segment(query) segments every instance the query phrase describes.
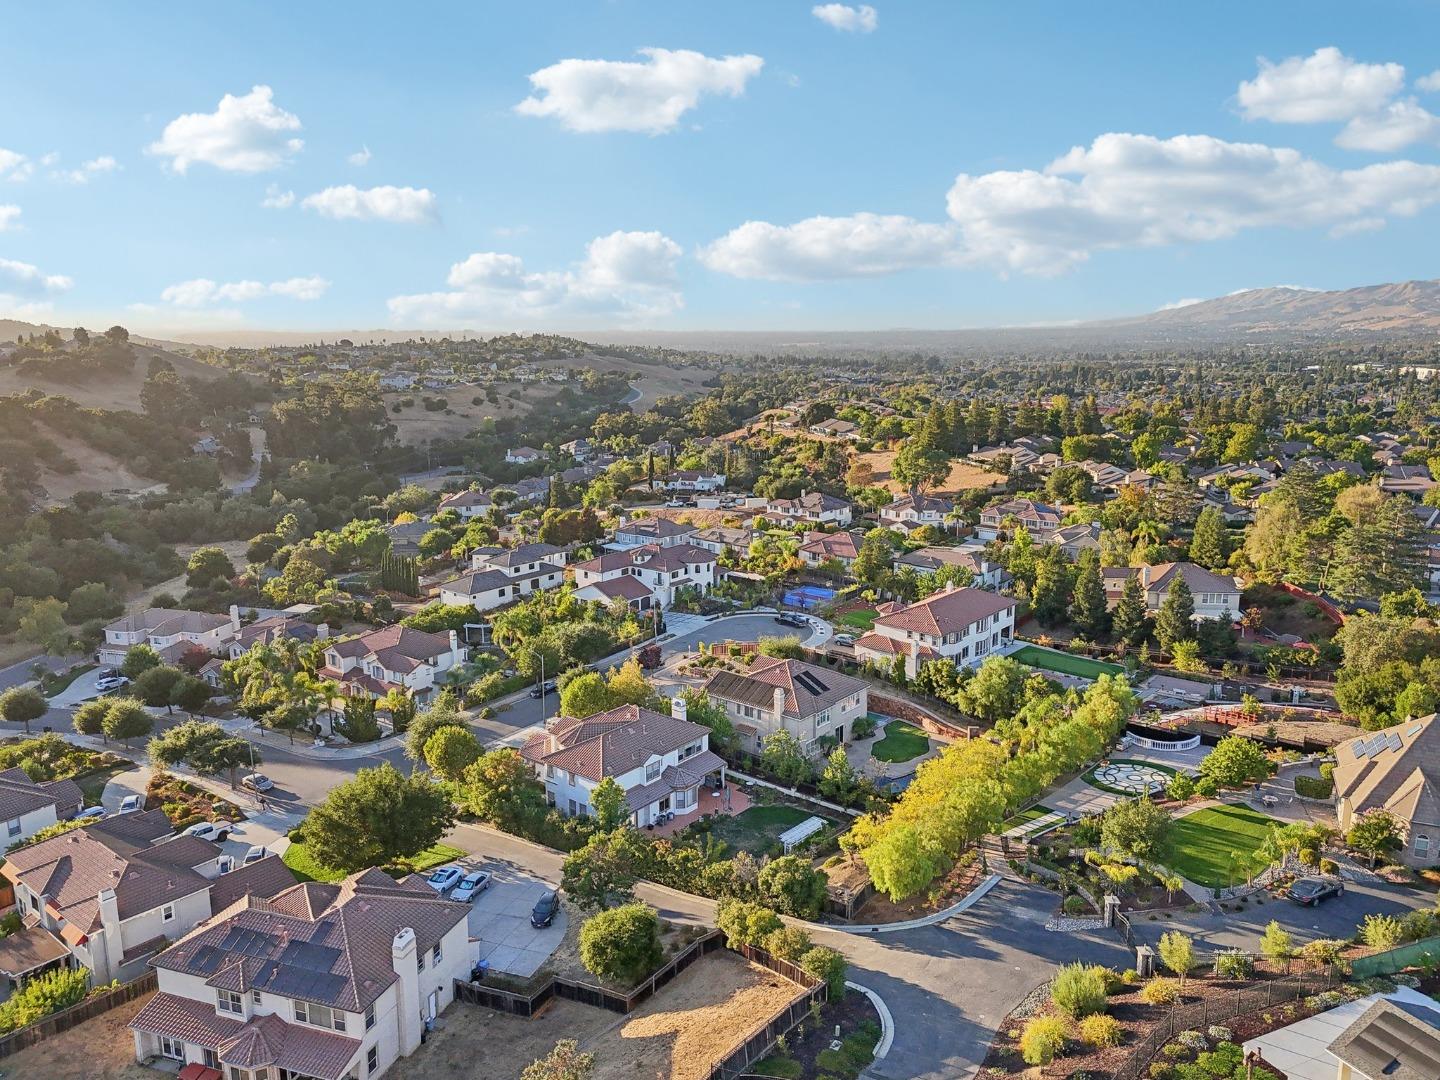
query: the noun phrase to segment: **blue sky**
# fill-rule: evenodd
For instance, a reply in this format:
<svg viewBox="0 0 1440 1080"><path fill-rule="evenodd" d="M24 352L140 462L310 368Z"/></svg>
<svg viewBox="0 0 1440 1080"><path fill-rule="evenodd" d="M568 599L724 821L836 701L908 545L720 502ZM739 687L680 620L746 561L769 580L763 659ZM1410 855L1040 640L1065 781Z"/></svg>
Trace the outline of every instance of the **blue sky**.
<svg viewBox="0 0 1440 1080"><path fill-rule="evenodd" d="M1107 317L1274 283L1329 288L1434 276L1440 206L1440 61L1440 9L1431 3L1063 4L898 3L693 2L578 2L542 4L63 4L10 6L3 17L8 48L0 95L0 314L62 323L119 321L151 331L215 328L949 328Z"/></svg>

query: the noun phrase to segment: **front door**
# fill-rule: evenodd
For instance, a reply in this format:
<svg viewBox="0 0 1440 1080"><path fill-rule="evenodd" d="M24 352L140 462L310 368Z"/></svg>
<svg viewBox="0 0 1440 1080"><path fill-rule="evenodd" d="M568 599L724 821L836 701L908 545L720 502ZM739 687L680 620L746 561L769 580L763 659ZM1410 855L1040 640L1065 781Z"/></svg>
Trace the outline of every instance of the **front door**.
<svg viewBox="0 0 1440 1080"><path fill-rule="evenodd" d="M662 814L669 811L671 801L669 796L667 795L659 801L658 808L659 812Z"/></svg>

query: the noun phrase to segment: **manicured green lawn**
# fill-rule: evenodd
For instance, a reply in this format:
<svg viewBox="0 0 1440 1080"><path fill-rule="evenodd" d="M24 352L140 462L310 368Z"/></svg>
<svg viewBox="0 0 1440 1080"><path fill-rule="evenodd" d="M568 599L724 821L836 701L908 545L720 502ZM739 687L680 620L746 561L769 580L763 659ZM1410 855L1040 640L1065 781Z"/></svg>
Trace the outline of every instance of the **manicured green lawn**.
<svg viewBox="0 0 1440 1080"><path fill-rule="evenodd" d="M326 882L339 880L346 876L344 872L324 865L315 860L303 842L293 842L282 855L282 860L301 882L312 880ZM411 870L422 872L464 857L463 851L440 843L422 852L412 861L412 866L408 868L387 867L387 872L398 878Z"/></svg>
<svg viewBox="0 0 1440 1080"><path fill-rule="evenodd" d="M906 722L899 720L892 720L885 726L885 735L871 747L871 756L880 760L893 763L908 761L927 752L930 746L928 738L922 730Z"/></svg>
<svg viewBox="0 0 1440 1080"><path fill-rule="evenodd" d="M55 674L48 674L41 680L41 689L43 694L48 697L54 697L69 687L76 678L96 669L98 665L94 663L79 665L68 671Z"/></svg>
<svg viewBox="0 0 1440 1080"><path fill-rule="evenodd" d="M716 818L711 833L727 844L731 851L745 850L753 854L760 854L777 842L783 832L815 815L805 810L786 805L754 805L738 815Z"/></svg>
<svg viewBox="0 0 1440 1080"><path fill-rule="evenodd" d="M1024 665L1095 680L1101 674L1123 674L1124 668L1118 665L1032 645L1027 645L1009 655L1015 660Z"/></svg>
<svg viewBox="0 0 1440 1080"><path fill-rule="evenodd" d="M1053 812L1048 808L1041 805L1035 805L1021 812L1003 823L1001 829L1003 831L1015 828L1045 816Z"/></svg>
<svg viewBox="0 0 1440 1080"><path fill-rule="evenodd" d="M1277 821L1238 804L1207 808L1178 819L1173 823L1168 840L1165 864L1196 883L1211 888L1227 887L1245 880L1247 867L1253 863L1255 854Z"/></svg>
<svg viewBox="0 0 1440 1080"><path fill-rule="evenodd" d="M860 609L838 616L834 621L838 624L868 632L873 629L877 613L874 609Z"/></svg>
<svg viewBox="0 0 1440 1080"><path fill-rule="evenodd" d="M104 788L109 780L119 773L127 771L135 767L127 762L108 769L79 778L75 781L83 792L85 807L99 805Z"/></svg>

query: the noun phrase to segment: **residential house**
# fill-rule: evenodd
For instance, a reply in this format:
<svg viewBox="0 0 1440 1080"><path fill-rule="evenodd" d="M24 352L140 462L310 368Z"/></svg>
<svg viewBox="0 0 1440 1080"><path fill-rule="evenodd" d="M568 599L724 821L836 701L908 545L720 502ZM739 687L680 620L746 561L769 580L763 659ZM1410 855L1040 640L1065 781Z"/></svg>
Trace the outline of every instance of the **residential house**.
<svg viewBox="0 0 1440 1080"><path fill-rule="evenodd" d="M419 545L422 538L435 527L427 521L418 521L387 525L384 530L391 540L392 552L397 556L413 558L419 556Z"/></svg>
<svg viewBox="0 0 1440 1080"><path fill-rule="evenodd" d="M123 662L126 653L137 644L149 644L168 662L175 662L187 652L197 647L209 652L220 652L225 644L240 631L238 610L233 607L230 616L168 608L150 608L114 621L104 628L105 639L97 654L97 661L103 665L116 665Z"/></svg>
<svg viewBox="0 0 1440 1080"><path fill-rule="evenodd" d="M1060 528L1051 533L1044 542L1059 547L1071 561L1077 560L1082 552L1089 550L1098 552L1100 548L1100 535L1103 527L1097 522L1089 522Z"/></svg>
<svg viewBox="0 0 1440 1080"><path fill-rule="evenodd" d="M326 623L315 624L307 620L302 613L283 612L241 626L238 632L228 643L226 650L229 659L237 659L257 644L271 645L288 638L303 642L327 639L331 631ZM238 608L231 609L238 618Z"/></svg>
<svg viewBox="0 0 1440 1080"><path fill-rule="evenodd" d="M808 428L810 432L818 435L855 440L860 439L860 428L851 421L834 418L815 423Z"/></svg>
<svg viewBox="0 0 1440 1080"><path fill-rule="evenodd" d="M139 978L152 954L246 894L271 896L294 883L294 877L276 855L237 869L217 845L197 837L172 835L172 825L164 812L157 809L114 816L10 852L0 872L12 885L31 948L54 952L57 942L68 954L63 966L85 968L93 974L93 985Z"/></svg>
<svg viewBox="0 0 1440 1080"><path fill-rule="evenodd" d="M525 465L537 461L543 456L543 452L529 446L523 445L518 447L506 449L505 459L506 463Z"/></svg>
<svg viewBox="0 0 1440 1080"><path fill-rule="evenodd" d="M663 490L674 492L707 492L716 491L724 487L726 480L726 475L695 470L673 470L657 480L657 486Z"/></svg>
<svg viewBox="0 0 1440 1080"><path fill-rule="evenodd" d="M35 782L20 766L0 771L0 820L6 824L5 846L9 846L27 839L43 829L78 813L83 804L83 793L73 779Z"/></svg>
<svg viewBox="0 0 1440 1080"><path fill-rule="evenodd" d="M448 494L440 500L437 512L442 513L452 509L462 520L467 522L475 518L489 515L495 504L488 493L474 489L469 489Z"/></svg>
<svg viewBox="0 0 1440 1080"><path fill-rule="evenodd" d="M1410 496L1418 501L1429 491L1438 485L1431 477L1428 467L1424 465L1413 465L1397 464L1386 467L1380 481L1380 490L1388 494L1401 494Z"/></svg>
<svg viewBox="0 0 1440 1080"><path fill-rule="evenodd" d="M561 444L560 449L571 456L578 462L585 462L594 450L594 445L587 439L583 437Z"/></svg>
<svg viewBox="0 0 1440 1080"><path fill-rule="evenodd" d="M767 513L778 517L787 523L801 521L814 524L828 524L843 528L849 526L853 519L852 505L846 500L823 492L804 492L796 499L771 499L767 506Z"/></svg>
<svg viewBox="0 0 1440 1080"><path fill-rule="evenodd" d="M194 453L214 456L220 453L222 446L218 439L214 435L205 434L191 446Z"/></svg>
<svg viewBox="0 0 1440 1080"><path fill-rule="evenodd" d="M422 704L430 699L441 676L464 662L465 655L455 630L445 634L428 633L396 624L346 639L329 641L325 650L325 665L318 670L322 677L336 680L344 695L380 698L397 689Z"/></svg>
<svg viewBox="0 0 1440 1080"><path fill-rule="evenodd" d="M1040 471L1042 455L1023 445L977 448L966 458L969 462L982 468L997 472L1015 474L1028 471Z"/></svg>
<svg viewBox="0 0 1440 1080"><path fill-rule="evenodd" d="M159 990L131 1020L137 1061L159 1058L224 1071L225 1080L375 1080L418 1049L430 1024L453 1000L456 981L468 981L476 954L469 940L468 905L443 899L417 874L396 881L373 867L336 883L305 882L269 899L243 898L154 958Z"/></svg>
<svg viewBox="0 0 1440 1080"><path fill-rule="evenodd" d="M591 793L604 778L613 778L625 792L633 826L642 827L659 822L667 815L684 818L698 813L701 787L724 788L726 763L708 747L709 728L687 720L684 700L673 699L670 717L630 704L581 719L560 716L546 722L545 730L529 736L520 753L546 787L546 801L568 816L591 816Z"/></svg>
<svg viewBox="0 0 1440 1080"><path fill-rule="evenodd" d="M895 560L896 567L911 567L923 573L932 573L948 566L960 567L970 571L972 575L972 584L977 587L991 589L999 588L1010 577L1001 565L990 562L983 557L983 550L972 547L951 547L927 546L903 554Z"/></svg>
<svg viewBox="0 0 1440 1080"><path fill-rule="evenodd" d="M1383 997L1375 1001L1325 1048L1338 1064L1336 1080L1425 1080L1440 1076L1440 1004L1427 997L1424 1003L1394 1000Z"/></svg>
<svg viewBox="0 0 1440 1080"><path fill-rule="evenodd" d="M1337 818L1342 832L1348 831L1359 817L1372 810L1387 810L1400 825L1404 846L1398 855L1407 864L1419 867L1434 866L1440 853L1440 726L1434 713L1425 717L1343 741L1336 745L1334 778Z"/></svg>
<svg viewBox="0 0 1440 1080"><path fill-rule="evenodd" d="M1127 482L1127 478L1130 474L1128 470L1110 463L1091 460L1087 459L1073 463L1089 476L1094 487L1106 490L1116 490Z"/></svg>
<svg viewBox="0 0 1440 1080"><path fill-rule="evenodd" d="M745 556L757 534L755 530L747 527L715 526L695 531L689 538L690 542L718 555L729 551L738 556Z"/></svg>
<svg viewBox="0 0 1440 1080"><path fill-rule="evenodd" d="M782 730L791 733L811 757L823 756L828 748L850 741L854 721L868 714L868 682L799 660L761 658L743 672L720 671L711 677L704 688L711 699L723 703L745 750L755 755L761 751L764 739Z"/></svg>
<svg viewBox="0 0 1440 1080"><path fill-rule="evenodd" d="M563 549L545 543L528 543L512 549L489 547L476 548L471 555L471 571L439 584L439 599L447 605L471 605L478 611L492 610L540 590L556 588L563 584L567 555Z"/></svg>
<svg viewBox="0 0 1440 1080"><path fill-rule="evenodd" d="M653 546L668 547L691 543L697 529L695 525L658 517L646 517L633 519L617 527L614 541L610 546L621 549L648 545Z"/></svg>
<svg viewBox="0 0 1440 1080"><path fill-rule="evenodd" d="M515 493L515 499L516 503L537 504L543 501L548 497L551 479L547 476L539 476L523 479L509 486Z"/></svg>
<svg viewBox="0 0 1440 1080"><path fill-rule="evenodd" d="M589 587L627 576L634 578L651 591L649 603L631 604L641 610L651 607L667 609L673 604L677 591L690 588L702 595L710 593L715 581L716 559L713 552L691 543L667 547L652 544L602 555L574 565L576 595L584 599L607 599L604 595L589 596L585 593Z"/></svg>
<svg viewBox="0 0 1440 1080"><path fill-rule="evenodd" d="M879 516L886 525L900 531L909 532L922 527L931 526L943 530L947 527L946 518L954 509L953 501L945 497L917 494L908 494L899 497L879 510Z"/></svg>
<svg viewBox="0 0 1440 1080"><path fill-rule="evenodd" d="M949 660L959 666L975 667L988 655L1009 643L1014 633L1016 601L1012 598L972 587L956 588L952 586L910 605L883 604L872 631L859 638L855 646L856 659L888 664L897 655L903 656L907 675L914 677L920 663L935 659Z"/></svg>
<svg viewBox="0 0 1440 1080"><path fill-rule="evenodd" d="M861 538L854 533L845 531L830 533L813 531L807 533L798 550L799 559L808 566L817 567L829 562L838 562L847 573L860 553Z"/></svg>
<svg viewBox="0 0 1440 1080"><path fill-rule="evenodd" d="M976 534L980 539L987 541L1001 538L1009 527L1007 521L1012 518L1029 533L1033 540L1043 541L1060 528L1064 514L1059 508L1024 498L1014 498L995 503L982 510Z"/></svg>
<svg viewBox="0 0 1440 1080"><path fill-rule="evenodd" d="M1228 621L1240 615L1241 588L1237 579L1229 575L1217 574L1195 564L1186 562L1173 562L1139 567L1102 567L1102 578L1108 605L1112 607L1120 600L1127 578L1139 577L1147 612L1158 612L1175 580L1184 580L1192 593L1195 619L1220 619Z"/></svg>

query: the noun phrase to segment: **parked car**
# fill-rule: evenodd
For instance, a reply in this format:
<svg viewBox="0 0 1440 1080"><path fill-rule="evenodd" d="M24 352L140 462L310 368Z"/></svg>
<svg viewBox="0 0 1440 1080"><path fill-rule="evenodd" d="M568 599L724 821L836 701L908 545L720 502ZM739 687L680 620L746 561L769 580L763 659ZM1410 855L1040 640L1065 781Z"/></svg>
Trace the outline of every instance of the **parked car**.
<svg viewBox="0 0 1440 1080"><path fill-rule="evenodd" d="M141 811L143 805L143 797L137 794L132 794L124 797L121 802L118 813L123 814Z"/></svg>
<svg viewBox="0 0 1440 1080"><path fill-rule="evenodd" d="M1288 893L1289 899L1304 906L1317 906L1323 900L1333 896L1338 897L1344 895L1344 885L1342 881L1329 879L1308 877L1298 880L1290 886Z"/></svg>
<svg viewBox="0 0 1440 1080"><path fill-rule="evenodd" d="M184 829L180 835L197 837L217 843L221 843L229 839L230 831L229 822L199 822Z"/></svg>
<svg viewBox="0 0 1440 1080"><path fill-rule="evenodd" d="M545 892L532 909L531 920L532 926L536 928L549 927L560 910L560 899L557 891L552 891Z"/></svg>
<svg viewBox="0 0 1440 1080"><path fill-rule="evenodd" d="M265 792L271 790L274 786L274 782L263 773L251 773L242 778L241 784L244 788L256 792Z"/></svg>
<svg viewBox="0 0 1440 1080"><path fill-rule="evenodd" d="M832 638L832 643L838 646L853 647L857 641L854 635L844 633L837 634Z"/></svg>
<svg viewBox="0 0 1440 1080"><path fill-rule="evenodd" d="M101 676L96 682L96 690L102 692L109 692L123 687L129 684L130 680L126 677L118 674Z"/></svg>
<svg viewBox="0 0 1440 1080"><path fill-rule="evenodd" d="M76 815L75 820L84 821L96 821L107 817L107 811L101 806L94 806L85 809Z"/></svg>
<svg viewBox="0 0 1440 1080"><path fill-rule="evenodd" d="M443 895L453 888L461 879L464 873L459 866L449 865L435 869L426 879L427 884L439 894Z"/></svg>
<svg viewBox="0 0 1440 1080"><path fill-rule="evenodd" d="M464 876L454 888L450 898L455 901L464 902L470 902L481 892L490 887L492 876L488 871L472 871Z"/></svg>
<svg viewBox="0 0 1440 1080"><path fill-rule="evenodd" d="M783 612L775 616L775 622L781 625L789 627L797 628L810 629L810 622L804 617L793 613Z"/></svg>
<svg viewBox="0 0 1440 1080"><path fill-rule="evenodd" d="M257 845L249 848L243 860L242 865L249 865L269 856L269 851L263 846Z"/></svg>
<svg viewBox="0 0 1440 1080"><path fill-rule="evenodd" d="M556 691L556 680L547 680L542 684L532 687L529 692L530 698L540 699Z"/></svg>

